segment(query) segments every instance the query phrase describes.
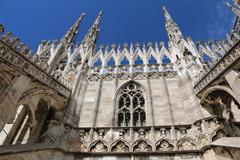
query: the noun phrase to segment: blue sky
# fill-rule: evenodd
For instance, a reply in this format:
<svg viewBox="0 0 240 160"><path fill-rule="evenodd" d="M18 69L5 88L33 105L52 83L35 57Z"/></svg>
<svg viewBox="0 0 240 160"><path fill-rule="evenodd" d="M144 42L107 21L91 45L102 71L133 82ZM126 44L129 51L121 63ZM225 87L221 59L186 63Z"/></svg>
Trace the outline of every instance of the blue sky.
<svg viewBox="0 0 240 160"><path fill-rule="evenodd" d="M134 42L167 41L167 34L165 28L165 19L162 10L162 6L165 5L175 21L179 26L186 37L192 37L193 41L202 40L217 39L224 38L226 34L231 31L235 20L235 16L227 6L223 2L225 0L20 0L1 0L1 4L0 8L1 12L0 17L0 23L4 24L7 31L11 31L16 35L33 50L36 50L38 44L44 39L49 40L60 39L71 26L75 22L82 12L87 13L82 23L78 40L80 41L84 36L96 17L97 13L103 9L104 13L103 21L101 25L101 33L99 41L99 44L126 43Z"/></svg>

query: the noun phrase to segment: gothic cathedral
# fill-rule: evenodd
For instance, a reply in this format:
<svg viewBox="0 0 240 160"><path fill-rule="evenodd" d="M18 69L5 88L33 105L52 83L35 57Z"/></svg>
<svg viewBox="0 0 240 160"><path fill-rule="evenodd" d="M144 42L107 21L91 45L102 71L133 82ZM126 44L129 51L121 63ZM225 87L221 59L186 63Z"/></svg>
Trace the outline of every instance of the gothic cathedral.
<svg viewBox="0 0 240 160"><path fill-rule="evenodd" d="M233 4L226 3L231 10L236 14L236 21L231 33L221 40L199 42L195 42L190 38L186 38L165 7L162 8L166 21L166 29L169 39L168 43L158 42L144 44L134 43L119 45L101 46L97 50L96 43L100 34L100 28L104 13L100 11L93 24L81 42L75 43L84 15L84 13L59 41L43 41L39 44L37 52L33 53L20 39L9 32L1 35L0 44L0 160L240 160L240 32L240 11L239 0ZM0 24L0 33L4 31L4 27Z"/></svg>

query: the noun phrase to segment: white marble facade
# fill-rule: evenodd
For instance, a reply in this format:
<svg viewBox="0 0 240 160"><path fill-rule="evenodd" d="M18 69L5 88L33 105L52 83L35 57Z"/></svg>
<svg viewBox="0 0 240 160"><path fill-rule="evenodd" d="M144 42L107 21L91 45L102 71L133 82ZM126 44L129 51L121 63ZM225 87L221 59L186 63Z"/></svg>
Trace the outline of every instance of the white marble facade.
<svg viewBox="0 0 240 160"><path fill-rule="evenodd" d="M119 45L101 46L96 50L96 45L100 32L100 23L104 13L100 12L82 42L76 45L75 40L84 17L84 13L59 41L43 41L39 46L36 54L31 53L30 49L11 33L3 35L0 41L0 125L1 133L0 160L15 159L28 160L32 159L41 160L45 159L72 160L152 160L163 159L180 160L237 159L239 150L230 146L212 145L225 137L238 138L240 134L239 126L240 114L239 106L240 102L239 96L240 92L239 73L240 50L239 21L238 17L232 32L223 40L196 43L190 38L185 38L179 27L173 20L165 7L163 9L166 20L166 29L170 40L167 45L162 42L151 42L144 44L134 43ZM237 14L237 6L227 5ZM204 60L204 56L211 60Z"/></svg>

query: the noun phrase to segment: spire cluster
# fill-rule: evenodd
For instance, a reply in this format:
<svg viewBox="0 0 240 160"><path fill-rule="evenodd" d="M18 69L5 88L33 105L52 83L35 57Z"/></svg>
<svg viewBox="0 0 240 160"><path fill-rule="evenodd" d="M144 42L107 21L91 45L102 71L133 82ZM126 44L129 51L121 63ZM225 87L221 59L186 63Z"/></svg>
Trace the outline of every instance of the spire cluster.
<svg viewBox="0 0 240 160"><path fill-rule="evenodd" d="M39 58L46 62L49 73L50 73L56 70L60 73L62 78L72 73L76 73L78 75L87 68L94 67L96 62L100 61L103 68L108 66L108 64L119 66L128 62L130 66L143 64L144 65L152 65L152 63L160 65L165 65L163 60L167 59L168 63L175 64L183 68L196 67L202 69L205 63L203 59L203 55L207 55L211 60L207 66L211 66L216 60L224 54L234 42L233 42L232 38L239 39L238 33L234 33L222 42L206 43L194 43L192 39L184 37L184 36L180 29L171 16L165 6L162 6L166 21L166 29L168 34L169 40L168 44L165 46L163 42L158 43L138 44L140 43L132 44L134 43L119 45L114 44L110 47L108 46L104 47L100 46L100 49L96 51L96 44L99 37L100 29L100 24L102 20L103 12L100 11L94 22L81 42L75 47L73 47L79 30L81 21L83 20L84 14L82 14L72 27L68 30L64 37L61 39L60 43L52 43L48 42L42 43L39 47L37 54ZM233 8L228 2L227 5Z"/></svg>
<svg viewBox="0 0 240 160"><path fill-rule="evenodd" d="M66 47L71 46L74 44L79 31L81 21L82 21L85 15L86 14L82 13L78 20L75 23L67 32L63 38L61 39L61 43L62 43L66 45Z"/></svg>

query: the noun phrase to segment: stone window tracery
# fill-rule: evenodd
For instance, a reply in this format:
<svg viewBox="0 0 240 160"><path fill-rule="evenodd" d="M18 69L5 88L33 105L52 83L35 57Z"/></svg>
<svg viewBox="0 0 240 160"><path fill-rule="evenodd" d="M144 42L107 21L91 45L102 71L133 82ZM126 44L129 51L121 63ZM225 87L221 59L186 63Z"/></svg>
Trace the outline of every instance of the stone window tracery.
<svg viewBox="0 0 240 160"><path fill-rule="evenodd" d="M117 114L118 118L117 124L118 122L118 126L125 127L140 126L144 126L146 122L145 105L145 101L143 95L143 88L139 85L133 82L130 82L124 86L120 91L118 95L118 110Z"/></svg>

